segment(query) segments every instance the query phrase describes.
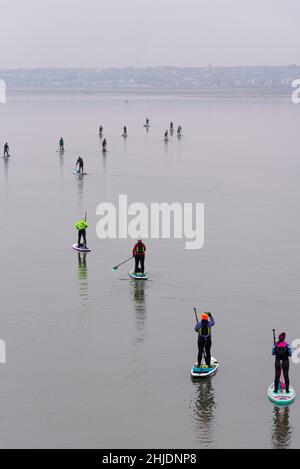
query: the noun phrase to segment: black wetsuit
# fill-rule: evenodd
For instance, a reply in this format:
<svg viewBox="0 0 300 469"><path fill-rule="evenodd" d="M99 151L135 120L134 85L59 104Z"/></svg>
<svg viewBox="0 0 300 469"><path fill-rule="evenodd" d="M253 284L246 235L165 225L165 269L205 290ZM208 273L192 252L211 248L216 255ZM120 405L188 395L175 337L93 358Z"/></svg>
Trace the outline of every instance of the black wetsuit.
<svg viewBox="0 0 300 469"><path fill-rule="evenodd" d="M80 247L81 238L83 238L84 243L84 247L86 247L86 231L85 229L81 229L79 230L78 231L78 246Z"/></svg>
<svg viewBox="0 0 300 469"><path fill-rule="evenodd" d="M76 163L76 166L79 165L79 172L83 173L84 167L84 163L82 158L80 157L79 157Z"/></svg>
<svg viewBox="0 0 300 469"><path fill-rule="evenodd" d="M279 385L281 370L281 368L283 373L284 379L286 392L288 393L289 391L289 354L288 347L278 348L277 346L275 349L275 371L274 390L277 394Z"/></svg>

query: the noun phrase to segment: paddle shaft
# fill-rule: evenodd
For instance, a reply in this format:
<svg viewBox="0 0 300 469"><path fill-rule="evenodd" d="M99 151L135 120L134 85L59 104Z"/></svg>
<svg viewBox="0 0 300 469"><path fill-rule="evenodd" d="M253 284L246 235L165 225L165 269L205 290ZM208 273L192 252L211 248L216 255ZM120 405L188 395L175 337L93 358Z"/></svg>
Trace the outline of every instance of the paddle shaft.
<svg viewBox="0 0 300 469"><path fill-rule="evenodd" d="M196 323L198 323L198 321L199 323L196 309L194 306L194 310L196 321Z"/></svg>
<svg viewBox="0 0 300 469"><path fill-rule="evenodd" d="M115 270L122 265L132 259L133 259L134 256L131 256L131 257L124 261L118 265L114 267L114 271Z"/></svg>

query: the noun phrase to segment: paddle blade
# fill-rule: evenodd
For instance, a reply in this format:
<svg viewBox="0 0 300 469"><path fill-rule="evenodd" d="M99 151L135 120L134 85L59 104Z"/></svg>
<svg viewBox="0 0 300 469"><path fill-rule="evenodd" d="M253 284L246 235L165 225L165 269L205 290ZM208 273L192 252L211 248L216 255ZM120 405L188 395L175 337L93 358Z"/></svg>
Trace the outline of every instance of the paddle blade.
<svg viewBox="0 0 300 469"><path fill-rule="evenodd" d="M118 266L116 266L112 268L112 271L115 272L118 268Z"/></svg>

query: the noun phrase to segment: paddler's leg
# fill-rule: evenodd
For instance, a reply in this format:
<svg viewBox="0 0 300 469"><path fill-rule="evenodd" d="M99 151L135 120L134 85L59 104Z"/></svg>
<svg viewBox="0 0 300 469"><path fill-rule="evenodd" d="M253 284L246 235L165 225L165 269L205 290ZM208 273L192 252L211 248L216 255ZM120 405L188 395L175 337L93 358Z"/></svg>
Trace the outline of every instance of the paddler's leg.
<svg viewBox="0 0 300 469"><path fill-rule="evenodd" d="M205 340L200 336L198 336L198 367L202 366L201 365L203 353L205 344Z"/></svg>
<svg viewBox="0 0 300 469"><path fill-rule="evenodd" d="M139 261L139 257L137 254L135 257L135 273L139 272L138 271Z"/></svg>
<svg viewBox="0 0 300 469"><path fill-rule="evenodd" d="M281 369L281 364L280 360L275 360L275 373L274 388L274 392L277 393L278 391L280 377Z"/></svg>
<svg viewBox="0 0 300 469"><path fill-rule="evenodd" d="M80 247L80 243L82 234L82 230L78 230L78 247Z"/></svg>
<svg viewBox="0 0 300 469"><path fill-rule="evenodd" d="M140 261L142 274L144 274L144 266L145 256L141 256L141 257Z"/></svg>
<svg viewBox="0 0 300 469"><path fill-rule="evenodd" d="M282 367L285 384L286 393L289 393L289 360L284 360L282 363Z"/></svg>
<svg viewBox="0 0 300 469"><path fill-rule="evenodd" d="M205 350L206 360L206 364L210 369L211 365L211 346L212 344L211 337L208 337L205 342Z"/></svg>
<svg viewBox="0 0 300 469"><path fill-rule="evenodd" d="M84 245L85 249L87 244L86 239L86 230L81 230L83 231L82 236L83 234Z"/></svg>

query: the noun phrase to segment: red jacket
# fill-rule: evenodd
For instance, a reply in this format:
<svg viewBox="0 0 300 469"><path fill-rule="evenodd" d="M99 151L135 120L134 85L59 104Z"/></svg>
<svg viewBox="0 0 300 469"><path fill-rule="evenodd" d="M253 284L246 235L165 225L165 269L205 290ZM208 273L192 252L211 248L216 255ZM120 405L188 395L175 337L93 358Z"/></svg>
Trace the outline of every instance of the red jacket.
<svg viewBox="0 0 300 469"><path fill-rule="evenodd" d="M134 257L138 255L145 256L146 248L145 244L141 242L139 243L140 242L136 243L133 249L133 255Z"/></svg>

